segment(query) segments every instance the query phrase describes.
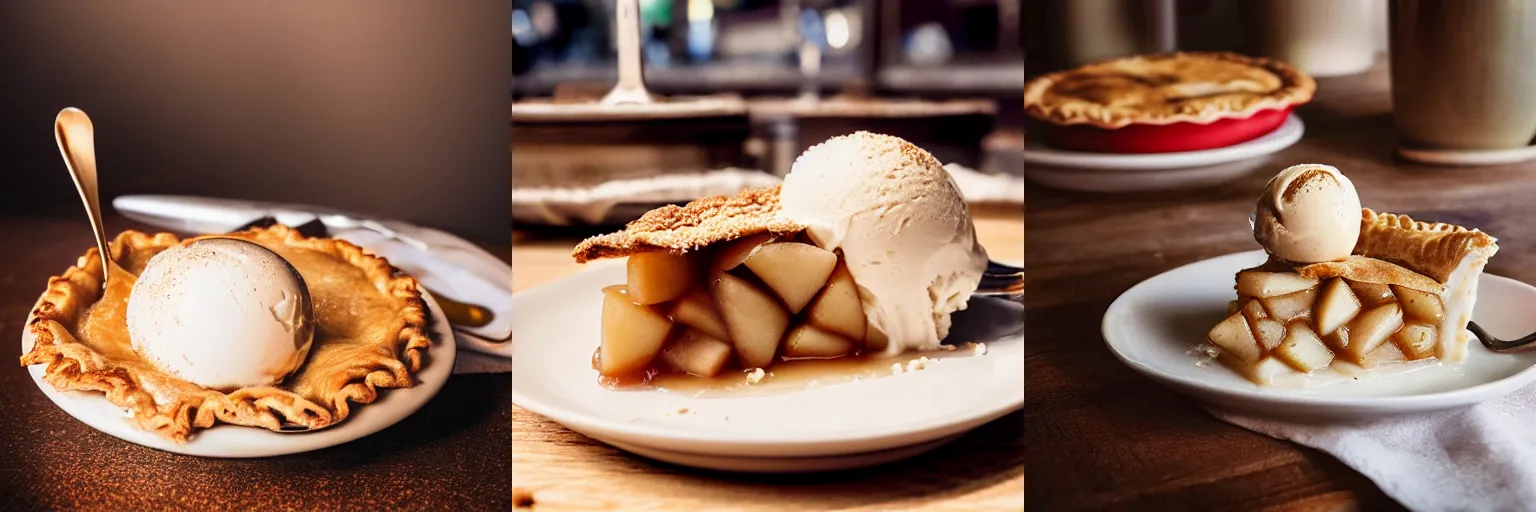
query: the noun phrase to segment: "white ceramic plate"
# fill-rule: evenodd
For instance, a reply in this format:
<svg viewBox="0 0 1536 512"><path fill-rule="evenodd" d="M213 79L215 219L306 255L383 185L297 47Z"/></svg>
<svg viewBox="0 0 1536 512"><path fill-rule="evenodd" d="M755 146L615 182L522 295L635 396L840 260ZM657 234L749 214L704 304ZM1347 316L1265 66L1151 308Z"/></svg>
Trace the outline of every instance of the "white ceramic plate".
<svg viewBox="0 0 1536 512"><path fill-rule="evenodd" d="M416 374L417 382L412 388L381 390L379 398L371 404L355 406L347 419L335 426L311 432L283 433L260 428L224 424L198 431L188 442L179 444L135 427L126 421L126 412L110 402L101 393L74 391L60 392L42 380L44 365L32 365L28 369L34 381L47 397L67 413L97 430L133 443L174 453L207 457L244 458L276 456L322 449L355 440L374 433L394 424L417 411L439 392L451 373L456 355L453 334L436 302L426 291L422 290L432 320L428 330L433 342L425 366ZM23 351L29 350L33 341L24 333Z"/></svg>
<svg viewBox="0 0 1536 512"><path fill-rule="evenodd" d="M924 370L848 383L824 385L776 394L725 394L701 397L662 391L618 391L601 387L589 362L600 340L601 287L624 282L626 269L619 262L597 263L594 269L514 296L513 402L586 435L640 455L684 465L736 471L783 472L839 469L877 464L914 455L1022 407L1024 398L1022 305L1000 299L974 298L969 309L955 315L952 339L985 342L987 354L934 360Z"/></svg>
<svg viewBox="0 0 1536 512"><path fill-rule="evenodd" d="M1232 286L1235 272L1258 265L1266 259L1262 250L1222 256L1180 267L1147 280L1126 291L1107 309L1101 329L1112 353L1131 368L1215 407L1285 419L1340 421L1422 412L1468 406L1508 394L1536 380L1536 352L1500 354L1488 351L1473 338L1465 362L1458 366L1435 364L1409 372L1306 388L1261 388L1214 361L1197 365L1206 358L1198 350L1210 328L1222 319L1228 302L1235 297ZM1536 316L1529 313L1529 304L1536 303L1536 287L1503 277L1482 275L1473 320L1496 336L1519 337L1536 330Z"/></svg>
<svg viewBox="0 0 1536 512"><path fill-rule="evenodd" d="M1030 144L1024 152L1025 178L1053 188L1098 192L1118 192L1194 188L1214 185L1235 179L1264 164L1263 157L1287 148L1299 140L1306 129L1298 116L1292 114L1277 129L1261 137L1236 145L1214 149L1184 152L1145 154L1119 154L1080 152L1058 150L1039 144Z"/></svg>

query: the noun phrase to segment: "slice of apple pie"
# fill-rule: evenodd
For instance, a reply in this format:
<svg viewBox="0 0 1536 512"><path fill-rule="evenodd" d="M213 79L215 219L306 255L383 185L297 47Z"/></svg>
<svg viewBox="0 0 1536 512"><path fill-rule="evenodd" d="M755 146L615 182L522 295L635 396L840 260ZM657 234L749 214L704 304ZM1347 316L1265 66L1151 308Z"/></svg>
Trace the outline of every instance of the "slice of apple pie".
<svg viewBox="0 0 1536 512"><path fill-rule="evenodd" d="M1274 237L1258 236L1272 255L1264 265L1239 272L1236 277L1237 299L1228 304L1228 316L1209 332L1208 341L1219 349L1218 360L1258 384L1269 385L1330 370L1345 375L1359 375L1364 371L1433 359L1453 364L1463 361L1470 336L1466 329L1474 307L1478 279L1486 263L1498 250L1494 238L1480 231L1442 223L1419 222L1407 217L1361 209L1358 234L1348 255L1310 263L1288 261L1275 253L1301 250ZM1301 204L1268 213L1292 224L1285 235L1306 238ZM1354 188L1334 170L1330 170L1339 181L1304 177L1299 180L1320 179L1326 184L1343 184L1352 197ZM1262 199L1256 229L1263 231L1265 203ZM1306 250L1315 250L1323 236L1304 243Z"/></svg>
<svg viewBox="0 0 1536 512"><path fill-rule="evenodd" d="M730 369L766 368L781 359L835 358L883 348L883 340L869 335L858 289L839 254L816 246L805 236L803 228L778 216L778 187L749 190L735 197L713 197L652 210L622 231L582 241L572 254L578 262L615 257L627 257L627 283L604 288L602 342L592 361L607 385L641 384L662 371L712 377Z"/></svg>

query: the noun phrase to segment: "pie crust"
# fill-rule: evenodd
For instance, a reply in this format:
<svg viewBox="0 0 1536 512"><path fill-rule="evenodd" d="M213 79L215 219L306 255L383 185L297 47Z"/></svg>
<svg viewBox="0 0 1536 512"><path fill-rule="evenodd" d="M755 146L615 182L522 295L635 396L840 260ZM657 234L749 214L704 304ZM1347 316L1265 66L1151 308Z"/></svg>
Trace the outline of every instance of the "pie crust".
<svg viewBox="0 0 1536 512"><path fill-rule="evenodd" d="M580 242L572 252L577 263L606 258L624 257L643 252L663 252L680 255L714 244L763 233L785 235L804 231L805 227L786 220L780 215L779 186L764 188L748 189L735 196L713 196L692 201L683 206L670 205L652 210L628 224L623 231L593 237Z"/></svg>
<svg viewBox="0 0 1536 512"><path fill-rule="evenodd" d="M102 291L101 260L94 247L61 275L53 278L32 312L27 329L32 345L20 359L22 365L46 364L44 379L57 390L103 392L108 400L126 410L137 427L183 443L198 429L225 423L278 430L313 430L336 424L347 417L353 404L373 403L379 388L410 388L431 342L426 333L426 309L415 279L402 273L385 260L343 240L304 237L291 228L280 225L225 235L258 243L284 256L301 273L312 295L317 329L310 354L302 366L279 385L243 388L227 392L204 388L161 371L135 353L127 336L124 311L132 277L157 253L182 242L168 232L150 236L136 231L121 232L109 246L128 275L113 280L115 290Z"/></svg>
<svg viewBox="0 0 1536 512"><path fill-rule="evenodd" d="M1413 221L1410 217L1362 209L1361 231L1352 256L1336 261L1296 265L1271 257L1265 264L1238 272L1238 298L1229 305L1228 317L1214 328L1206 339L1220 348L1217 360L1261 385L1273 384L1290 376L1302 376L1329 367L1346 376L1391 365L1414 363L1432 358L1452 365L1464 359L1469 338L1466 328L1475 305L1477 280L1487 262L1498 250L1495 239L1483 232L1449 224ZM1249 283L1245 294L1244 277L1247 273L1292 274L1311 280L1311 285L1284 284L1279 290ZM1331 314L1335 320L1324 320L1323 314ZM1256 349L1244 339L1258 343ZM1333 291L1333 299L1323 297Z"/></svg>
<svg viewBox="0 0 1536 512"><path fill-rule="evenodd" d="M1159 55L1136 56L1100 62L1038 77L1026 85L1024 96L1026 111L1036 118L1057 125L1089 125L1105 129L1115 129L1134 124L1165 125L1183 122L1206 124L1224 119L1247 118L1263 110L1284 110L1309 101L1317 87L1311 77L1280 61L1228 53L1185 52Z"/></svg>

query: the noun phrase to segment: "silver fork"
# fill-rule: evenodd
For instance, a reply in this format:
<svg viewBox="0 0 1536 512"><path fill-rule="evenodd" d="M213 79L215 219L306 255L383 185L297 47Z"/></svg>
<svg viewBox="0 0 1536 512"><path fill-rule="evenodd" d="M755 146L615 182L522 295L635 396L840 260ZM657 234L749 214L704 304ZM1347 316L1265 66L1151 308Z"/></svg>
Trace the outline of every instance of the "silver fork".
<svg viewBox="0 0 1536 512"><path fill-rule="evenodd" d="M1474 322L1468 322L1468 328L1481 343L1492 352L1501 353L1510 353L1526 351L1536 348L1536 333L1512 340L1501 340L1488 333Z"/></svg>
<svg viewBox="0 0 1536 512"><path fill-rule="evenodd" d="M1024 269L989 260L986 268L977 289L974 293L976 295L1001 297L1016 301L1022 301L1024 293Z"/></svg>

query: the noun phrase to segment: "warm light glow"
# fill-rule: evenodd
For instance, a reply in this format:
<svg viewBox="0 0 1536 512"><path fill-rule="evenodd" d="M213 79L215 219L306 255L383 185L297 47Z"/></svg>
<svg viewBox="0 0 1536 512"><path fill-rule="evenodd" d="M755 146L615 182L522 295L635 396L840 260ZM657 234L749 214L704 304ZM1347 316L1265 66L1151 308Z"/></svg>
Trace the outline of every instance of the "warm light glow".
<svg viewBox="0 0 1536 512"><path fill-rule="evenodd" d="M849 42L850 31L849 20L841 11L832 11L825 17L825 30L827 41L831 48L836 49L843 49Z"/></svg>
<svg viewBox="0 0 1536 512"><path fill-rule="evenodd" d="M687 17L689 21L697 22L700 21L708 21L712 20L714 12L714 6L712 0L689 0L687 8Z"/></svg>

